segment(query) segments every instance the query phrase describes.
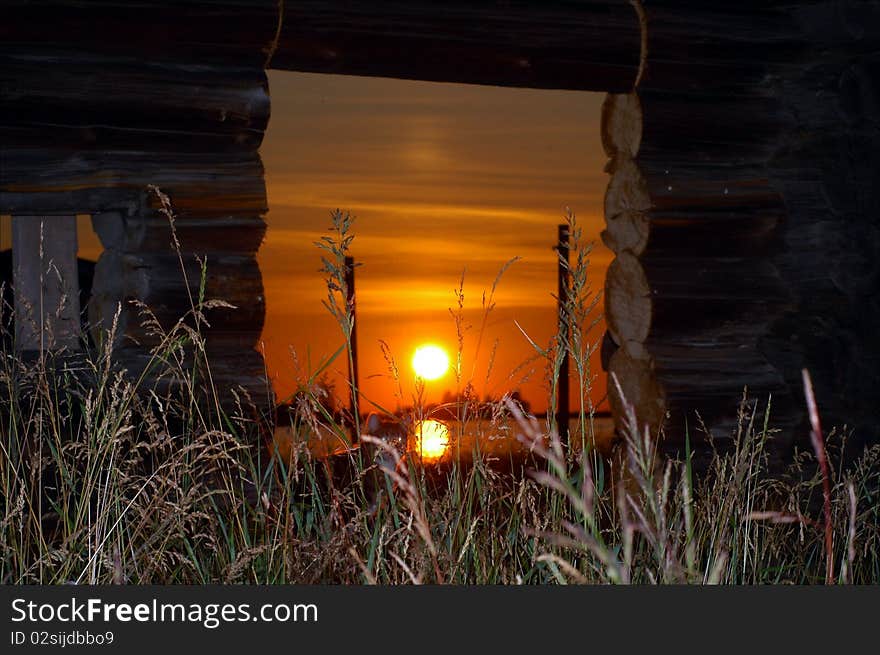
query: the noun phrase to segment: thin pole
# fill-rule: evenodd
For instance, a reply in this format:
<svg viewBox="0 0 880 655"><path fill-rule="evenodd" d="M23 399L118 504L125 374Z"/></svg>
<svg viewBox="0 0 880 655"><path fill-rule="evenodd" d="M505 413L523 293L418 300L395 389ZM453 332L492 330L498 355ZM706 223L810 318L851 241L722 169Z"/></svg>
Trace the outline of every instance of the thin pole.
<svg viewBox="0 0 880 655"><path fill-rule="evenodd" d="M565 308L568 303L569 283L569 271L568 267L570 246L569 247L570 228L568 224L560 224L558 228L558 244L556 248L558 255L558 311L560 347L565 349L560 368L560 372L557 387L557 412L556 419L558 432L561 440L567 443L569 436L569 418L570 414L569 397L569 356L566 344L569 339L569 319Z"/></svg>
<svg viewBox="0 0 880 655"><path fill-rule="evenodd" d="M356 317L354 258L350 256L345 256L345 268L347 295L346 300L351 313L352 321L350 340L351 356L349 362L349 379L351 391L350 400L350 410L354 425L352 441L356 442L358 433L357 426L359 422L357 396L359 387L358 366L357 332L358 324Z"/></svg>

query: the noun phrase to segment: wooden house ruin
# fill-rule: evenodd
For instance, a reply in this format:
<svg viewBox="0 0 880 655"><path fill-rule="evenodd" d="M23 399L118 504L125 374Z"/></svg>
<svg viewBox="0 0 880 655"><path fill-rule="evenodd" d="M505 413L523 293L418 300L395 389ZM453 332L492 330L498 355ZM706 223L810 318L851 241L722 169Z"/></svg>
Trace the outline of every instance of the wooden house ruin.
<svg viewBox="0 0 880 655"><path fill-rule="evenodd" d="M880 2L851 0L775 0L719 2L684 0L487 0L330 2L325 0L6 1L0 19L0 214L13 215L17 283L21 294L35 294L32 273L42 229L59 268L71 267L75 251L74 214L90 214L104 249L96 268L90 311L93 321L106 323L120 305L117 359L136 370L152 337L142 331L132 299L149 305L161 321L174 321L187 309L189 295L167 225L149 184L171 196L190 287L199 283L197 254L207 257L207 296L225 299L240 309L212 311L206 342L216 361L215 384L265 388L262 358L255 350L266 308L256 256L266 229L267 200L259 149L271 112L266 68L465 83L607 92L601 126L609 173L603 240L615 254L603 295L608 327L605 364L647 425L668 424L667 441L672 447L683 438L682 426L701 424L723 437L734 423L744 387L762 404L771 396L773 422L789 440L805 419L800 370L811 370L825 424L850 426L864 439L876 439L880 421ZM24 330L22 340L39 343L40 332Z"/></svg>

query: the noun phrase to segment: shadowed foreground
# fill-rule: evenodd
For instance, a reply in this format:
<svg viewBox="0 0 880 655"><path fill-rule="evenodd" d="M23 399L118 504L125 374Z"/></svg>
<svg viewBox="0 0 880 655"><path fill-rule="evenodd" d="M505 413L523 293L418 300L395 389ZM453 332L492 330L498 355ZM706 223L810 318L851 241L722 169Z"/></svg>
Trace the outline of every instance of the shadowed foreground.
<svg viewBox="0 0 880 655"><path fill-rule="evenodd" d="M195 389L201 377L173 365L173 347L164 354L166 373L185 382L174 391L155 395L116 375L98 355L79 364L79 372L55 371L49 359L28 367L9 355L3 358L2 434L0 551L3 583L205 583L209 582L292 583L393 583L710 582L731 583L822 582L827 570L821 514L822 483L812 454L799 454L786 475L770 478L764 470L772 417L742 415L734 449L713 459L709 472L695 480L686 462L655 466L652 446L635 429L626 434L628 473L618 476L615 465L590 455L574 456L546 436L546 426L510 414L514 405L499 408L536 453L513 472L500 474L485 460L438 475L394 451L382 459L384 474L354 453L344 476L302 451L289 467L270 463L260 444L268 431L244 405L226 413L198 407ZM830 469L834 581L868 583L880 582L880 494L880 449L873 448L848 470ZM303 429L313 417L307 403L294 418L294 429ZM832 459L839 441L835 435L829 446Z"/></svg>

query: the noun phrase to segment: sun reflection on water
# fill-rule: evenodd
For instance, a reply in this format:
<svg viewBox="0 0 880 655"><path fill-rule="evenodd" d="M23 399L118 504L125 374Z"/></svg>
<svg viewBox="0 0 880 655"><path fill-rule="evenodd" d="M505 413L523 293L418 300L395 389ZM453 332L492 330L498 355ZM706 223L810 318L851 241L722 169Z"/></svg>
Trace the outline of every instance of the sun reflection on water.
<svg viewBox="0 0 880 655"><path fill-rule="evenodd" d="M436 420L430 419L417 422L415 426L415 430L416 442L415 447L416 451L423 461L431 462L439 460L445 455L449 448L449 429L445 424Z"/></svg>

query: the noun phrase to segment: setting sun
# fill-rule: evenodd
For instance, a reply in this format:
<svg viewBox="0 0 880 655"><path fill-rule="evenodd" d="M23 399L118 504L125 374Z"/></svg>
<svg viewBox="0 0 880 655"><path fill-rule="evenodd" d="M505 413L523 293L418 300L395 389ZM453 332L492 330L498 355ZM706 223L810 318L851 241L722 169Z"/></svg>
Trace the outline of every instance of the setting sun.
<svg viewBox="0 0 880 655"><path fill-rule="evenodd" d="M412 366L417 376L425 380L435 380L440 378L445 375L449 367L449 358L445 351L439 346L430 344L426 344L417 348L412 359Z"/></svg>

